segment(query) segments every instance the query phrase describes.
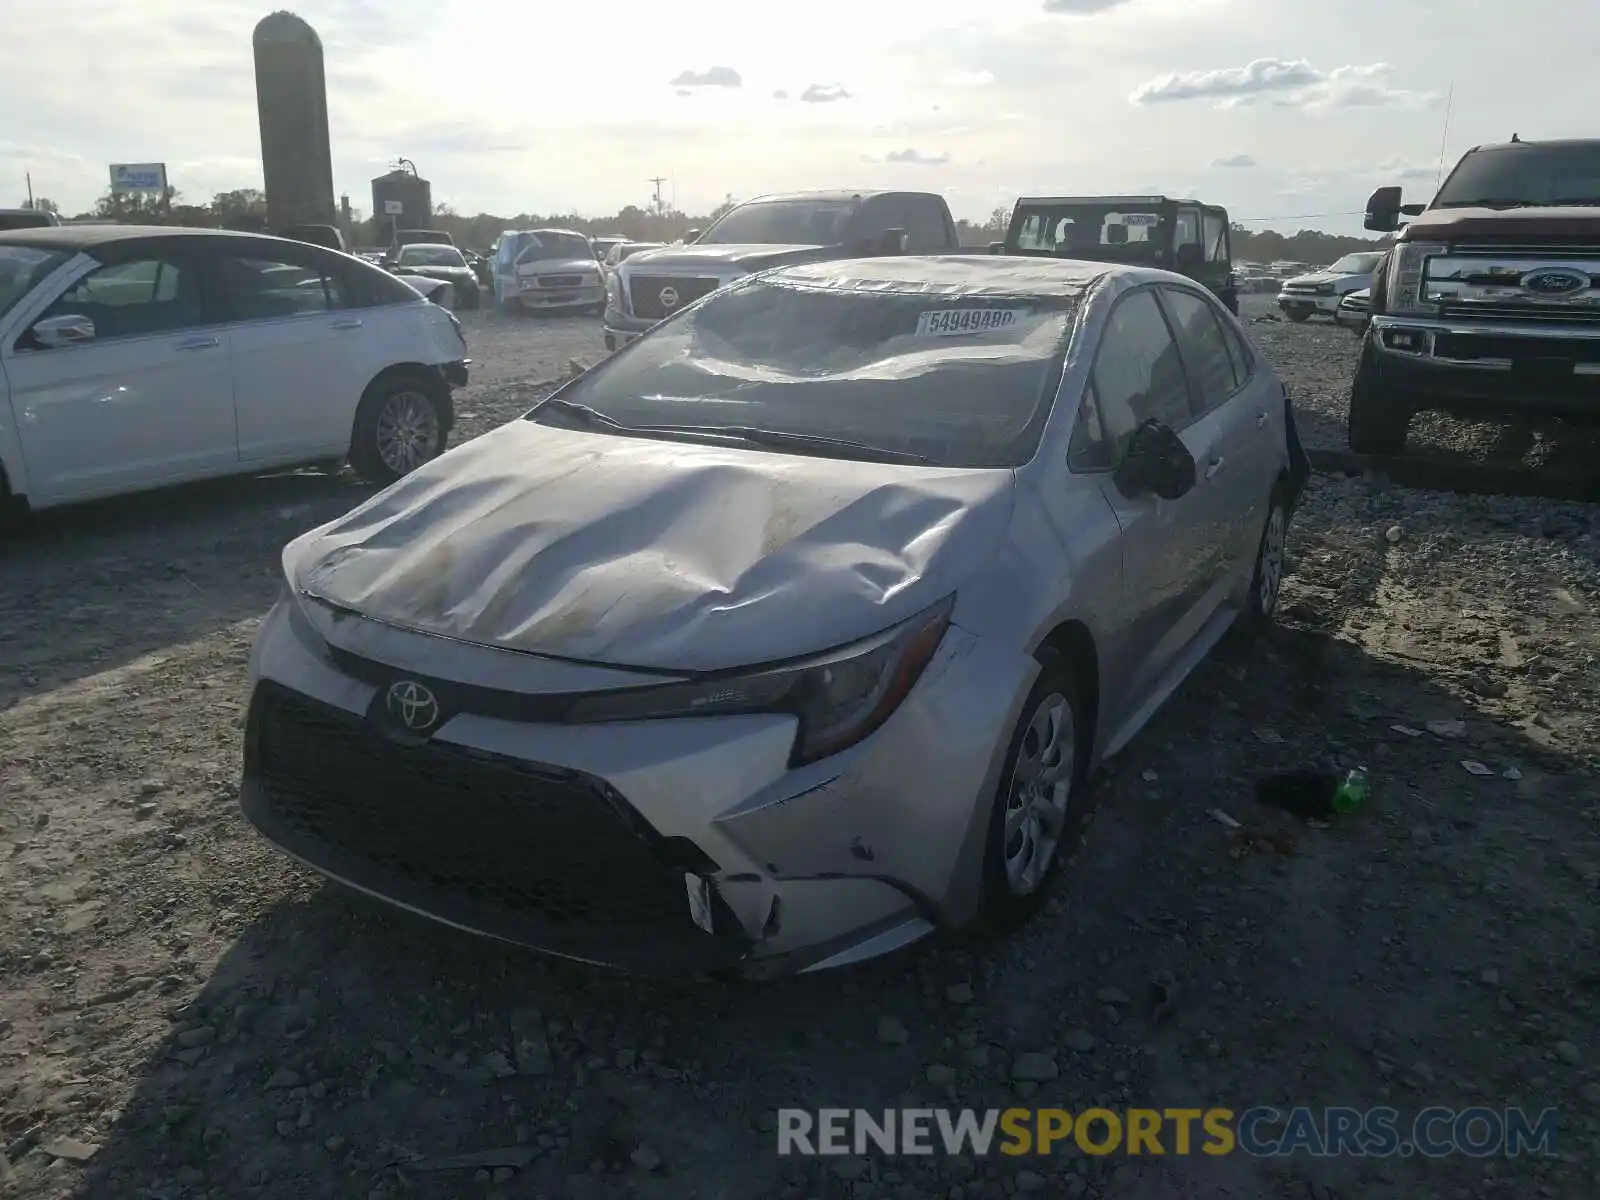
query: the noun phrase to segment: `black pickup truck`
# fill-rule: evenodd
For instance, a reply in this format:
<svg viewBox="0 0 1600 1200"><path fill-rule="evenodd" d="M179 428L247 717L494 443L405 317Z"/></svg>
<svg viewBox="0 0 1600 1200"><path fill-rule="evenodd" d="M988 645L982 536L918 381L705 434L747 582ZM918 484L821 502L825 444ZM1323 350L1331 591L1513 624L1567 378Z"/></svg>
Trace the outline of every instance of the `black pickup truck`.
<svg viewBox="0 0 1600 1200"><path fill-rule="evenodd" d="M1368 202L1365 225L1370 231L1400 232L1373 277L1367 326L1350 397L1348 439L1355 452L1391 456L1403 451L1412 415L1433 409L1470 417L1514 419L1548 416L1600 421L1600 140L1513 141L1476 147L1464 154L1427 205L1403 205L1400 187L1378 188Z"/></svg>
<svg viewBox="0 0 1600 1200"><path fill-rule="evenodd" d="M703 232L690 230L682 244L639 252L618 265L608 277L603 339L608 350L618 348L694 301L737 278L765 269L800 263L885 255L958 253L961 247L947 202L937 194L921 192L820 191L763 196L735 206Z"/></svg>

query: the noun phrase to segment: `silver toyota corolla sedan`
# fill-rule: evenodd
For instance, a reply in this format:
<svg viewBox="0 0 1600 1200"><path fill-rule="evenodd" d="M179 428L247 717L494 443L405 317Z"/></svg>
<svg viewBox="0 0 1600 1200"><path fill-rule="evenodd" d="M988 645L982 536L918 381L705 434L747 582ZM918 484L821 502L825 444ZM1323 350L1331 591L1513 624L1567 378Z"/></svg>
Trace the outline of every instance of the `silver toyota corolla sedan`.
<svg viewBox="0 0 1600 1200"><path fill-rule="evenodd" d="M1286 527L1307 471L1285 389L1213 296L1179 275L1105 264L987 256L877 259L782 268L717 291L565 386L522 418L453 450L283 551L284 588L253 649L242 801L248 820L286 853L335 880L434 919L573 959L639 971L763 975L834 967L890 951L943 927L1015 925L1038 905L1091 765L1122 748L1232 624L1269 618L1280 591Z"/></svg>

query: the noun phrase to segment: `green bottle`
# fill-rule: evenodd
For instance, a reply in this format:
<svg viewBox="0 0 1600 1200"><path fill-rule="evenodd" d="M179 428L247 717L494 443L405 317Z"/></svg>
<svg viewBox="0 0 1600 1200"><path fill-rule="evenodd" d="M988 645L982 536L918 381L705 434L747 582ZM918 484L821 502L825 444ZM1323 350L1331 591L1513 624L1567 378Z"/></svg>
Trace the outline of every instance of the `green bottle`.
<svg viewBox="0 0 1600 1200"><path fill-rule="evenodd" d="M1360 809L1365 803L1368 793L1368 780L1366 768L1359 767L1348 772L1335 791L1332 802L1334 810L1341 815L1348 815Z"/></svg>

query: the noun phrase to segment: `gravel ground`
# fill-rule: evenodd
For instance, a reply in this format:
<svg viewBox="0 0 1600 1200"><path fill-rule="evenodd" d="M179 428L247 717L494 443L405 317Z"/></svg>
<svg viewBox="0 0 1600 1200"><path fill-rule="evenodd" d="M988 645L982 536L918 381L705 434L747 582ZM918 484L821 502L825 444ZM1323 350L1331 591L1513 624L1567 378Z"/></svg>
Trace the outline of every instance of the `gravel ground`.
<svg viewBox="0 0 1600 1200"><path fill-rule="evenodd" d="M1045 912L1021 935L1000 944L947 938L855 971L755 987L645 984L545 961L363 902L292 867L248 831L235 805L246 647L276 591L280 545L362 498L350 480L305 474L194 489L46 516L0 550L0 1124L17 1198L460 1197L980 1198L1023 1193L1076 1199L1587 1197L1600 1186L1600 983L1594 914L1599 889L1600 539L1592 506L1408 491L1373 479L1314 479L1294 528L1282 620L1259 644L1233 646L1206 665L1096 786L1097 806ZM1335 1104L1559 1109L1556 1158L1207 1158L780 1160L771 1128L776 1107L1003 1106L1017 1102L1070 1107ZM524 410L550 378L601 353L598 322L467 315L477 372L459 400L464 438ZM1340 330L1257 322L1249 332L1292 382L1312 445L1339 426L1354 340ZM1258 807L1250 783L1264 771L1325 763L1369 765L1374 796L1362 813L1324 828ZM475 1167L440 1157L494 1150Z"/></svg>

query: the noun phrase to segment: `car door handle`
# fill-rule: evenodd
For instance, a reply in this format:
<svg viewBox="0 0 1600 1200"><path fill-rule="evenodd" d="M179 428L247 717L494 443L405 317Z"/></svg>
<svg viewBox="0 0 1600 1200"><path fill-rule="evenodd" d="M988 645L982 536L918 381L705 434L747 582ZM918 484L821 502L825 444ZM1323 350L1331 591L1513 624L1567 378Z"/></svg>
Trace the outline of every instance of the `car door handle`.
<svg viewBox="0 0 1600 1200"><path fill-rule="evenodd" d="M331 323L331 328L338 329L350 329L359 328L364 324L360 318L346 318L335 321Z"/></svg>
<svg viewBox="0 0 1600 1200"><path fill-rule="evenodd" d="M1268 420L1268 415L1264 412L1258 414L1256 421L1256 427L1258 430L1263 429L1267 426Z"/></svg>
<svg viewBox="0 0 1600 1200"><path fill-rule="evenodd" d="M198 350L217 347L221 344L220 338L213 336L202 336L185 339L175 344L177 350Z"/></svg>
<svg viewBox="0 0 1600 1200"><path fill-rule="evenodd" d="M1209 480L1215 477L1222 469L1226 460L1220 456L1211 460L1204 472L1204 477Z"/></svg>

